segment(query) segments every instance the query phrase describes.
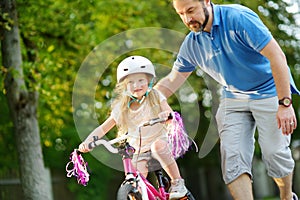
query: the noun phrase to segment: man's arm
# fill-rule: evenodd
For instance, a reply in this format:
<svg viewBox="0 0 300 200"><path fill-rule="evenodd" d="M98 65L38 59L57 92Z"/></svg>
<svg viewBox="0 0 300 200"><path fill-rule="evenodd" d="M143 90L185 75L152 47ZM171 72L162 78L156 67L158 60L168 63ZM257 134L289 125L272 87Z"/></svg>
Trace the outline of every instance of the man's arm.
<svg viewBox="0 0 300 200"><path fill-rule="evenodd" d="M280 99L284 97L291 97L290 86L290 80L286 58L280 47L277 42L273 38L264 48L261 52L261 54L268 58L270 62L275 83L278 97Z"/></svg>
<svg viewBox="0 0 300 200"><path fill-rule="evenodd" d="M182 85L192 72L179 72L175 70L172 70L169 74L158 82L155 87L157 90L161 91L163 95L167 98L169 97Z"/></svg>
<svg viewBox="0 0 300 200"><path fill-rule="evenodd" d="M269 59L276 88L278 97L278 99L282 99L284 97L291 97L290 86L290 78L286 58L283 52L277 42L273 39L262 49L261 54ZM284 134L291 134L296 127L297 123L294 111L292 105L289 107L279 106L277 116L278 123L278 127L281 128ZM294 125L290 125L291 122L294 122Z"/></svg>

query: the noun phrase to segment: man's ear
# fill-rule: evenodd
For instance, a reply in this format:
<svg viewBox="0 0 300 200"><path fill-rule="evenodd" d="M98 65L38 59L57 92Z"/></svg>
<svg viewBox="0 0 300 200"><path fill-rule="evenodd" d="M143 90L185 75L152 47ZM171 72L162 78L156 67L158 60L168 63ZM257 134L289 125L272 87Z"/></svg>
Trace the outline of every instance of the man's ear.
<svg viewBox="0 0 300 200"><path fill-rule="evenodd" d="M210 7L211 5L211 0L203 0L203 2L206 7Z"/></svg>

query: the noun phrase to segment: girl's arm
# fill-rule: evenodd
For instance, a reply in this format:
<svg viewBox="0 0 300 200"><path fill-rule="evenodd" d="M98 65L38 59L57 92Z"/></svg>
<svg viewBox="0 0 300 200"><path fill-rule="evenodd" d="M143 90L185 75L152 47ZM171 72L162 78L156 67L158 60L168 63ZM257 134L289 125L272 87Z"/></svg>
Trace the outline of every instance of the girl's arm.
<svg viewBox="0 0 300 200"><path fill-rule="evenodd" d="M116 123L112 116L111 116L105 120L104 123L103 123L91 132L87 138L86 137L85 141L80 144L78 148L79 151L85 153L90 151L92 150L88 148L89 143L94 141L94 136L101 138L110 130L116 125Z"/></svg>
<svg viewBox="0 0 300 200"><path fill-rule="evenodd" d="M170 113L174 112L173 111L172 109L167 102L166 98L165 100L162 101L160 105L161 107L162 112L158 114L160 115L157 117L162 118L163 118L167 119Z"/></svg>
<svg viewBox="0 0 300 200"><path fill-rule="evenodd" d="M180 72L176 70L172 70L167 76L163 78L156 84L154 88L158 90L167 98L171 96L179 87L181 87L186 80L192 73L193 72Z"/></svg>

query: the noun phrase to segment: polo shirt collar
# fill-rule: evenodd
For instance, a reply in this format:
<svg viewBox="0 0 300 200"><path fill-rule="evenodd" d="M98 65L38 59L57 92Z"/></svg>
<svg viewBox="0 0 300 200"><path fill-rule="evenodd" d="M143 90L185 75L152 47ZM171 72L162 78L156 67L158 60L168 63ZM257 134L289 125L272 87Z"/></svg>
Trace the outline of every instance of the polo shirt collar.
<svg viewBox="0 0 300 200"><path fill-rule="evenodd" d="M211 4L213 11L213 22L212 26L219 26L220 22L220 7L212 3Z"/></svg>

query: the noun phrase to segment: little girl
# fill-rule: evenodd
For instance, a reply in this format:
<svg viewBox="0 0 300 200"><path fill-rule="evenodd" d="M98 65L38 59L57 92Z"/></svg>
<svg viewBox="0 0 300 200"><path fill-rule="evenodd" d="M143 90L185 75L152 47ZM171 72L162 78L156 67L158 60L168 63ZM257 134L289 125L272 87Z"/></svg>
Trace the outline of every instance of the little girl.
<svg viewBox="0 0 300 200"><path fill-rule="evenodd" d="M180 175L178 167L169 147L167 132L167 124L156 124L152 126L141 128L141 137L137 131L139 125L151 119L159 117L167 119L167 117L172 111L171 107L169 106L165 97L157 90L153 89L154 80L156 76L154 67L151 61L144 57L140 56L132 56L125 59L118 65L117 72L117 84L115 90L117 96L112 105L112 111L110 116L85 139L79 146L78 150L84 153L90 151L88 144L93 141L94 136L101 138L116 125L118 128L118 136L128 132L130 137L128 143L136 149L135 154L132 161L140 172L146 177L148 172L147 163L152 157L159 161L161 165L171 179L170 195L169 199L175 199L183 197L188 192Z"/></svg>

